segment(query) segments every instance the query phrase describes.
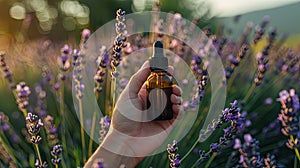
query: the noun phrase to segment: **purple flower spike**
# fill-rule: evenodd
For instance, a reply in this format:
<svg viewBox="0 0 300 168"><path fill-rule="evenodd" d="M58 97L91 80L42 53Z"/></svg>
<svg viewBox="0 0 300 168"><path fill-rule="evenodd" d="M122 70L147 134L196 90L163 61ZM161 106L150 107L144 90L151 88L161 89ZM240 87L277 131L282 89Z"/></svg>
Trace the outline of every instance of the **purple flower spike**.
<svg viewBox="0 0 300 168"><path fill-rule="evenodd" d="M180 165L180 161L179 154L177 152L178 150L177 143L174 139L173 144L168 144L167 151L168 153L168 157L170 161L170 167L173 168L178 168Z"/></svg>

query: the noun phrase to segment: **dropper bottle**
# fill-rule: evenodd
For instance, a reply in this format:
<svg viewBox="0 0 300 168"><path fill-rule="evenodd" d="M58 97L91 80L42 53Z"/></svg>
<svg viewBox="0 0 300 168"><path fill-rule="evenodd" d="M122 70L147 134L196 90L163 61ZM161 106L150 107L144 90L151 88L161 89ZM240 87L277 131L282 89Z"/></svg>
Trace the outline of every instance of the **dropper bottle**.
<svg viewBox="0 0 300 168"><path fill-rule="evenodd" d="M165 56L163 50L163 43L160 41L156 41L153 45L153 55L149 59L150 63L150 67L151 73L146 82L147 97L147 101L148 117L154 120L169 120L173 118L173 113L171 100L172 88L173 83L171 74L167 73L168 65L168 60Z"/></svg>

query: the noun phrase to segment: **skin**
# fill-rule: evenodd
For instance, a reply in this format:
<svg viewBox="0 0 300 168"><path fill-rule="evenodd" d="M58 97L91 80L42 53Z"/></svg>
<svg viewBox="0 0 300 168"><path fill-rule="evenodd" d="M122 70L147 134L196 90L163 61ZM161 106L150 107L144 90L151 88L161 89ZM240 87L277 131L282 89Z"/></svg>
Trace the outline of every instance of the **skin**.
<svg viewBox="0 0 300 168"><path fill-rule="evenodd" d="M150 73L149 61L146 61L140 69L140 70L133 75L129 81L129 82L119 98L113 113L111 127L106 137L103 142L89 159L85 165L85 167L97 167L97 163L101 158L104 163L104 167L111 168L119 167L121 164L125 164L129 168L134 167L148 155L160 146L168 136L181 117L183 111L181 106L182 102L182 90L176 85L173 86L173 92L171 96L172 107L174 114L174 118L171 120L159 121L141 122L133 121L122 115L118 109L121 109L127 103L120 103L128 100L128 96L135 108L126 108L126 112L130 113L137 109L146 110L146 87L145 82ZM171 75L175 69L173 67L169 66L168 71ZM115 151L108 150L110 147L114 147ZM146 137L144 140L137 139L140 137ZM130 94L125 97L124 93Z"/></svg>

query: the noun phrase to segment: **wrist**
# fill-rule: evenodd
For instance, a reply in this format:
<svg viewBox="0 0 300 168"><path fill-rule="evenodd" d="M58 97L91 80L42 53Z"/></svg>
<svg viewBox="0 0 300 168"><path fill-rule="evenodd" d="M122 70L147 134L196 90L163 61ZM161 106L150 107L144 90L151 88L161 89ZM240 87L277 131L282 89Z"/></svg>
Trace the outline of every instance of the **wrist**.
<svg viewBox="0 0 300 168"><path fill-rule="evenodd" d="M117 135L114 131L110 130L106 137L102 143L90 158L86 164L85 167L89 168L94 166L92 165L98 165L99 161L103 162L105 168L117 168L121 166L122 164L129 168L132 168L136 166L143 158L135 157L129 157L128 154L133 152L128 144L129 140L121 137Z"/></svg>

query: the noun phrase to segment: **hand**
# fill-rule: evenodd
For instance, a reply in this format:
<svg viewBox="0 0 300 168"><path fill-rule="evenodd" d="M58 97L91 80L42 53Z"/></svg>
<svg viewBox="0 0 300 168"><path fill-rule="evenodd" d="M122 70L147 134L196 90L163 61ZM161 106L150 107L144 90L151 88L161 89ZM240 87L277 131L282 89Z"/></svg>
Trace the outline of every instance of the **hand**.
<svg viewBox="0 0 300 168"><path fill-rule="evenodd" d="M146 61L137 73L134 74L120 96L117 102L113 113L110 131L98 150L94 153L104 151L109 154L118 155L111 164L112 164L116 164L118 158L120 163L113 166L119 166L122 162L128 167L134 167L146 156L150 154L161 145L168 136L182 115L182 100L181 96L182 92L178 86L174 85L173 88L173 93L171 96L172 107L174 114L173 120L157 121L141 122L144 113L146 113L146 87L145 82L150 73L149 61ZM172 75L174 68L169 66L168 71ZM95 159L96 153L91 157ZM105 163L111 162L104 159ZM113 167L112 165L108 167ZM90 158L89 162L91 162Z"/></svg>

